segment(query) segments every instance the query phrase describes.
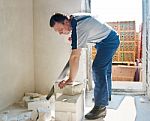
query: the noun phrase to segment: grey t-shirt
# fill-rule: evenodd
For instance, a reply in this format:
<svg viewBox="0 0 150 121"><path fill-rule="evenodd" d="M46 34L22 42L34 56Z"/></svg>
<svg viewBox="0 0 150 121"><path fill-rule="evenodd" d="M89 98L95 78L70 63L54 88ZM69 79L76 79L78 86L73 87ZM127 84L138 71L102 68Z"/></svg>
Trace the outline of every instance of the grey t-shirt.
<svg viewBox="0 0 150 121"><path fill-rule="evenodd" d="M97 43L101 41L107 37L111 31L111 27L110 27L107 25L100 22L94 18L93 17L89 17L85 19L81 20L83 19L80 19L86 16L75 16L74 19L78 21L79 19L79 22L77 22L76 30L77 36L77 48L86 48L86 44L89 43Z"/></svg>

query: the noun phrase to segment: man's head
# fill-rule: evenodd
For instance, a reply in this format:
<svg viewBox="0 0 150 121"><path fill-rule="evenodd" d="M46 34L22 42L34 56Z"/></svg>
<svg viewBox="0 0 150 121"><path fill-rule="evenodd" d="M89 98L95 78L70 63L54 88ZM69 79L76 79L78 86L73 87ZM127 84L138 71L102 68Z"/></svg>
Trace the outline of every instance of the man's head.
<svg viewBox="0 0 150 121"><path fill-rule="evenodd" d="M67 17L67 16L64 15L59 13L54 14L52 17L51 15L50 22L50 27L53 27L55 31L59 33L60 34L65 34L66 35L70 33L71 29L70 21Z"/></svg>

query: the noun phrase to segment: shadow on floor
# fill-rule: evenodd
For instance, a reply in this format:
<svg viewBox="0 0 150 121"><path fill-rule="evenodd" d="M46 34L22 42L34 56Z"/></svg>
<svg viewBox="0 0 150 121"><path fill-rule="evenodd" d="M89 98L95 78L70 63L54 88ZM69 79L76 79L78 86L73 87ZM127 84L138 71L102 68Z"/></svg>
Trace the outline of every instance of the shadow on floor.
<svg viewBox="0 0 150 121"><path fill-rule="evenodd" d="M123 95L112 95L111 100L109 103L108 107L106 108L111 109L117 110L123 100L125 96ZM95 104L94 103L92 100L93 96L94 98L93 93L94 95L93 90L89 92L87 92L86 97L86 102L85 106L87 107L91 107Z"/></svg>

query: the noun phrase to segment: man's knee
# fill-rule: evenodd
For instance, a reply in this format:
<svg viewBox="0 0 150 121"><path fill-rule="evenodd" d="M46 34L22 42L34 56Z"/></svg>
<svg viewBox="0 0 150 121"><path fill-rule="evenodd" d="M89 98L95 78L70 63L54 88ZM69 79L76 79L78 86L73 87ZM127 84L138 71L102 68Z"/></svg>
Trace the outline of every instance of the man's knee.
<svg viewBox="0 0 150 121"><path fill-rule="evenodd" d="M92 67L92 71L96 73L99 72L104 73L102 72L106 72L107 68L103 66L99 65L94 65L93 63Z"/></svg>

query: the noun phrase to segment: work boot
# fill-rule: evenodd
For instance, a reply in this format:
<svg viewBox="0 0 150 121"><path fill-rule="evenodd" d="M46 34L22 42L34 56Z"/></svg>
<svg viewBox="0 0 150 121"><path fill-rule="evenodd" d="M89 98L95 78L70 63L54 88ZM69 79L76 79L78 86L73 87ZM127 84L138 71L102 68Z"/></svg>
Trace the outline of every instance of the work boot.
<svg viewBox="0 0 150 121"><path fill-rule="evenodd" d="M101 118L105 118L106 114L106 107L105 106L101 107L103 106L94 106L94 108L87 114L85 116L86 119L91 120Z"/></svg>
<svg viewBox="0 0 150 121"><path fill-rule="evenodd" d="M109 96L109 101L111 101L111 96Z"/></svg>

